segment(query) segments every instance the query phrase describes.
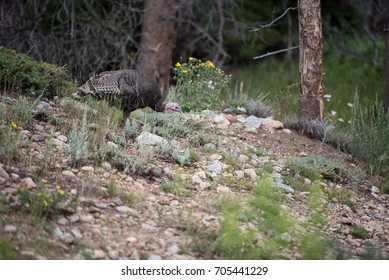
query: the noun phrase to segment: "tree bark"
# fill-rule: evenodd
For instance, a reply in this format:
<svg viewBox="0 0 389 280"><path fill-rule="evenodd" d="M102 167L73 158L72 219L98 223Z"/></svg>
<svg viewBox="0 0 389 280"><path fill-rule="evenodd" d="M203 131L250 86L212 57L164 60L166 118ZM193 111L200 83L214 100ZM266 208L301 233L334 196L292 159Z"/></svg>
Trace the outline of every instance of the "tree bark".
<svg viewBox="0 0 389 280"><path fill-rule="evenodd" d="M322 78L323 74L322 59L322 30L320 4L320 0L298 0L299 26L299 70L300 78L299 113L299 121L322 120L324 107L323 100L323 91Z"/></svg>
<svg viewBox="0 0 389 280"><path fill-rule="evenodd" d="M169 83L172 52L175 44L175 13L174 0L145 0L145 12L142 26L141 43L141 61L138 68L156 79L157 83L162 89L165 99L168 91Z"/></svg>

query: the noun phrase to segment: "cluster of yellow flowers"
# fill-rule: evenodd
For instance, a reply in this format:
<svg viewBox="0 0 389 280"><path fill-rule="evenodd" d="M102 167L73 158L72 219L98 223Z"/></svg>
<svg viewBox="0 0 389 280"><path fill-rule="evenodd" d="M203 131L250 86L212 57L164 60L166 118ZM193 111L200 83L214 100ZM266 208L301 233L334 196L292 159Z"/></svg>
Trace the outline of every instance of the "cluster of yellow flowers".
<svg viewBox="0 0 389 280"><path fill-rule="evenodd" d="M197 64L201 67L206 67L215 68L215 66L213 62L209 60L205 62L201 62L203 61L197 59L193 57L189 57L189 65L184 65L187 66L193 66L196 64ZM176 69L177 68L184 66L179 62L178 61L175 65ZM181 71L185 74L189 72L189 69L186 68Z"/></svg>

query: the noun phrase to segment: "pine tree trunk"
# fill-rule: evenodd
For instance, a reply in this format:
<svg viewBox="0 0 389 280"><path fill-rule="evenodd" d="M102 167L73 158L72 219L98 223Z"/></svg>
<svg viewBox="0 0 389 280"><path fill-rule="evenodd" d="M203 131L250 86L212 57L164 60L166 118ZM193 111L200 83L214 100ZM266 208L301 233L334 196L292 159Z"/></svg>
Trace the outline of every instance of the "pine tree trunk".
<svg viewBox="0 0 389 280"><path fill-rule="evenodd" d="M299 121L316 120L322 120L324 107L323 102L323 92L322 77L323 73L322 60L322 30L320 4L320 0L299 0L298 4L299 12L299 62L300 84L299 109Z"/></svg>
<svg viewBox="0 0 389 280"><path fill-rule="evenodd" d="M138 68L151 76L155 77L158 85L163 89L165 99L166 97L169 83L172 52L174 47L175 39L175 13L174 0L145 0L145 12L142 26L141 43L141 62Z"/></svg>

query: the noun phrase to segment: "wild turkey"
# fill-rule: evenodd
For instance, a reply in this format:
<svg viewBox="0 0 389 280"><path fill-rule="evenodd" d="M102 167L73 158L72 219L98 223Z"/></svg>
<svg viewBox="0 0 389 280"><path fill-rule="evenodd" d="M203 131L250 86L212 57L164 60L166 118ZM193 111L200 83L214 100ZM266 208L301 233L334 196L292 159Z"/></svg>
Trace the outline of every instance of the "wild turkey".
<svg viewBox="0 0 389 280"><path fill-rule="evenodd" d="M75 94L75 96L80 97L87 95L91 95L99 99L106 99L112 104L116 104L120 106L124 113L125 119L129 116L131 112L139 108L149 107L158 112L182 112L179 104L171 102L172 103L163 103L163 96L157 84L153 79L141 72L134 70L119 70L115 71L108 71L92 76L85 84L81 86Z"/></svg>

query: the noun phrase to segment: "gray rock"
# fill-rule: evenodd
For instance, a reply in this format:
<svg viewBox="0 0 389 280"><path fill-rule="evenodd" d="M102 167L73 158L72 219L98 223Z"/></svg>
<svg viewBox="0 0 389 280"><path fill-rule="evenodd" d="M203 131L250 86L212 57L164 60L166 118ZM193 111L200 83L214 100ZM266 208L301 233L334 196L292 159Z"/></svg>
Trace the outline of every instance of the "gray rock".
<svg viewBox="0 0 389 280"><path fill-rule="evenodd" d="M245 121L245 124L247 128L260 128L264 120L263 118L259 118L255 116L251 115L252 116L247 117Z"/></svg>
<svg viewBox="0 0 389 280"><path fill-rule="evenodd" d="M45 136L37 134L33 134L35 135L32 135L31 140L34 142L41 142L45 140Z"/></svg>
<svg viewBox="0 0 389 280"><path fill-rule="evenodd" d="M113 148L113 149L117 149L118 147L119 146L115 143L111 141L108 141L107 144L107 146Z"/></svg>
<svg viewBox="0 0 389 280"><path fill-rule="evenodd" d="M217 193L232 193L232 192L228 187L222 186L220 186L216 188Z"/></svg>
<svg viewBox="0 0 389 280"><path fill-rule="evenodd" d="M79 221L80 221L80 219L78 215L76 214L72 214L74 215L69 216L69 219L70 223L75 223Z"/></svg>
<svg viewBox="0 0 389 280"><path fill-rule="evenodd" d="M177 245L174 245L170 246L167 250L168 253L173 254L177 254L179 251L180 250L178 246Z"/></svg>
<svg viewBox="0 0 389 280"><path fill-rule="evenodd" d="M69 223L68 219L67 219L64 217L60 217L59 219L58 217L57 223L60 225L67 225Z"/></svg>
<svg viewBox="0 0 389 280"><path fill-rule="evenodd" d="M92 258L95 259L104 259L106 258L106 254L103 250L99 249L94 249L96 250L93 250Z"/></svg>
<svg viewBox="0 0 389 280"><path fill-rule="evenodd" d="M192 176L192 183L200 185L202 183L203 183L202 179L197 175L196 174Z"/></svg>
<svg viewBox="0 0 389 280"><path fill-rule="evenodd" d="M81 171L86 172L88 172L93 173L94 171L94 167L90 166L82 166L81 169Z"/></svg>
<svg viewBox="0 0 389 280"><path fill-rule="evenodd" d="M80 230L76 228L72 228L74 229L71 229L71 232L75 238L80 239L84 238L83 237L83 236L80 231Z"/></svg>
<svg viewBox="0 0 389 280"><path fill-rule="evenodd" d="M222 158L223 157L219 154L213 154L211 155L207 158L211 161L221 160Z"/></svg>
<svg viewBox="0 0 389 280"><path fill-rule="evenodd" d="M61 174L66 177L73 178L77 178L77 177L72 171L68 170L63 170Z"/></svg>
<svg viewBox="0 0 389 280"><path fill-rule="evenodd" d="M134 213L135 211L136 210L129 208L131 207L125 206L117 206L116 209L118 212L123 213Z"/></svg>
<svg viewBox="0 0 389 280"><path fill-rule="evenodd" d="M136 143L139 145L155 146L160 145L168 145L169 143L167 140L162 137L159 136L146 131L143 131L136 139Z"/></svg>
<svg viewBox="0 0 389 280"><path fill-rule="evenodd" d="M134 249L129 257L130 260L140 260L140 258L139 254L136 249Z"/></svg>
<svg viewBox="0 0 389 280"><path fill-rule="evenodd" d="M206 143L204 146L204 148L211 149L216 149L216 145L212 143Z"/></svg>
<svg viewBox="0 0 389 280"><path fill-rule="evenodd" d="M371 187L371 192L374 193L379 193L380 191L378 187L374 186Z"/></svg>
<svg viewBox="0 0 389 280"><path fill-rule="evenodd" d="M244 172L247 176L251 178L253 181L257 179L258 175L256 173L254 169L250 168L249 169L245 169Z"/></svg>
<svg viewBox="0 0 389 280"><path fill-rule="evenodd" d="M0 186L4 184L5 184L6 180L5 178L1 177L0 178Z"/></svg>
<svg viewBox="0 0 389 280"><path fill-rule="evenodd" d="M0 177L1 177L6 180L10 180L10 177L6 171L0 166Z"/></svg>
<svg viewBox="0 0 389 280"><path fill-rule="evenodd" d="M3 231L6 233L13 233L17 231L17 229L14 225L8 224L9 225L5 225Z"/></svg>
<svg viewBox="0 0 389 280"><path fill-rule="evenodd" d="M117 260L119 257L119 252L116 250L109 250L108 252L108 256L110 259Z"/></svg>
<svg viewBox="0 0 389 280"><path fill-rule="evenodd" d="M149 260L162 260L162 257L159 255L153 254L149 256L148 259Z"/></svg>
<svg viewBox="0 0 389 280"><path fill-rule="evenodd" d="M27 189L31 189L36 188L36 183L29 177L27 177L21 180L24 185L25 185Z"/></svg>
<svg viewBox="0 0 389 280"><path fill-rule="evenodd" d="M207 164L207 169L211 172L218 172L222 171L223 168L221 162L218 160L216 160L214 161L208 165Z"/></svg>
<svg viewBox="0 0 389 280"><path fill-rule="evenodd" d="M60 135L56 138L59 140L65 143L69 142L68 141L68 138L64 135Z"/></svg>
<svg viewBox="0 0 389 280"><path fill-rule="evenodd" d="M235 170L233 173L239 178L242 179L240 178L244 178L244 171L240 170Z"/></svg>
<svg viewBox="0 0 389 280"><path fill-rule="evenodd" d="M294 189L290 186L286 184L283 183L281 178L276 178L275 183L276 181L276 187L280 189L282 191L286 193L294 194L292 193L294 193Z"/></svg>
<svg viewBox="0 0 389 280"><path fill-rule="evenodd" d="M267 118L263 120L262 125L265 127L275 129L279 129L283 128L283 123L279 122L281 121L274 120L270 118Z"/></svg>
<svg viewBox="0 0 389 280"><path fill-rule="evenodd" d="M108 171L111 170L112 166L109 162L104 162L101 164L103 168L104 168Z"/></svg>

